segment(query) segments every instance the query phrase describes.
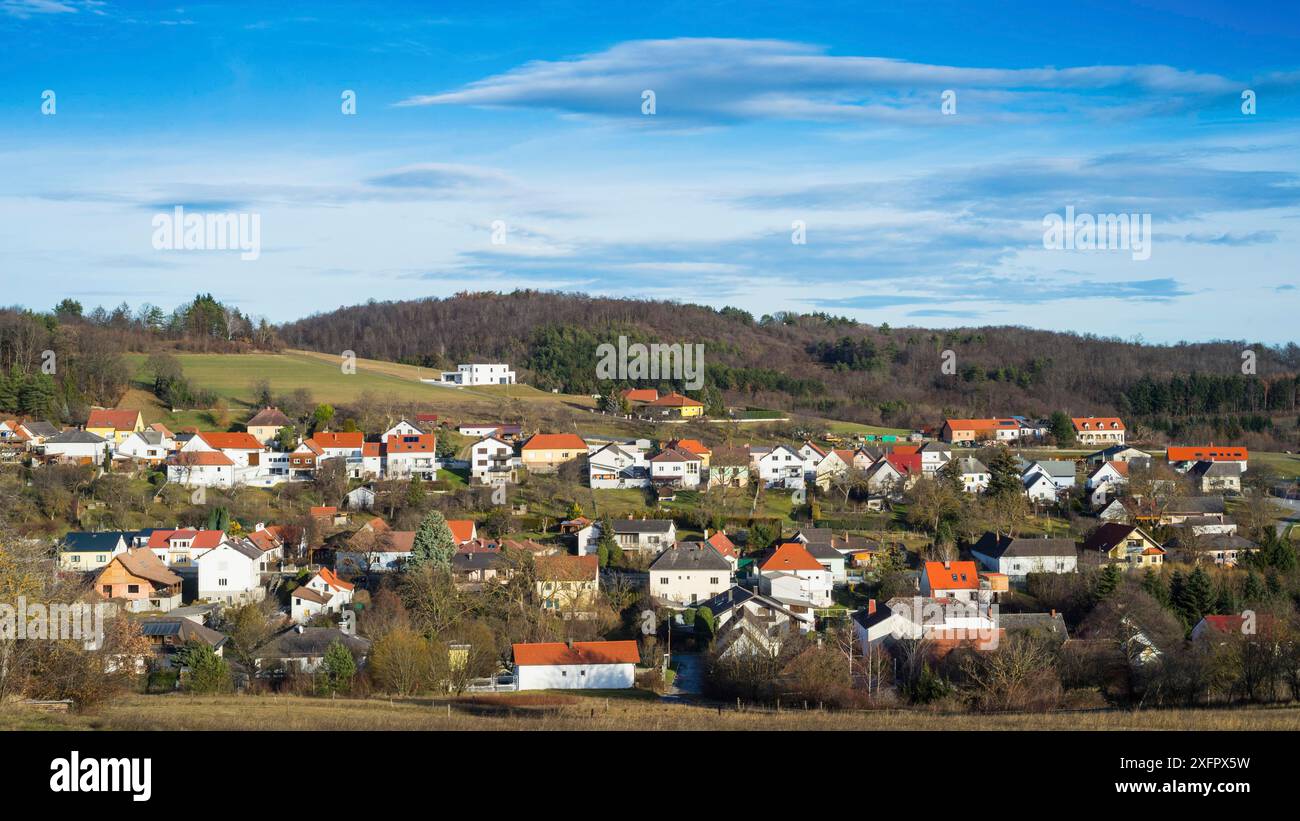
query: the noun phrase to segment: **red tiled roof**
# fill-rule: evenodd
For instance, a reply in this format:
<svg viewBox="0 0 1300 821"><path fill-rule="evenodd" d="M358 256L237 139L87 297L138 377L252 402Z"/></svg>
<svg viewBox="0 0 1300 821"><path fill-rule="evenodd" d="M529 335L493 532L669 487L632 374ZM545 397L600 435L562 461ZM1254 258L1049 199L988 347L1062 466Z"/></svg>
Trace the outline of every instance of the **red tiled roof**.
<svg viewBox="0 0 1300 821"><path fill-rule="evenodd" d="M95 409L90 412L86 428L109 428L128 431L133 430L140 415L139 410L119 409Z"/></svg>
<svg viewBox="0 0 1300 821"><path fill-rule="evenodd" d="M663 407L703 407L703 403L677 393L673 392L648 403L650 406Z"/></svg>
<svg viewBox="0 0 1300 821"><path fill-rule="evenodd" d="M310 515L317 517L331 517L337 514L338 510L336 506L314 506L310 508Z"/></svg>
<svg viewBox="0 0 1300 821"><path fill-rule="evenodd" d="M1076 431L1088 431L1125 430L1123 422L1117 417L1079 417L1071 419Z"/></svg>
<svg viewBox="0 0 1300 821"><path fill-rule="evenodd" d="M318 447L323 448L344 449L361 449L364 443L364 434L360 432L317 432L312 436L310 441L314 441Z"/></svg>
<svg viewBox="0 0 1300 821"><path fill-rule="evenodd" d="M786 571L797 571L802 570L813 571L825 569L806 549L800 542L789 542L781 545L764 561L760 568L763 572Z"/></svg>
<svg viewBox="0 0 1300 821"><path fill-rule="evenodd" d="M432 434L425 434L390 436L386 443L387 452L391 455L399 453L431 453L436 452L436 436Z"/></svg>
<svg viewBox="0 0 1300 821"><path fill-rule="evenodd" d="M930 561L925 563L925 570L930 590L979 590L979 575L974 561L955 561L949 562L946 568L944 562Z"/></svg>
<svg viewBox="0 0 1300 821"><path fill-rule="evenodd" d="M335 588L343 590L352 590L354 585L344 581L339 578L329 568L322 568L318 573L326 583Z"/></svg>
<svg viewBox="0 0 1300 821"><path fill-rule="evenodd" d="M382 456L383 443L375 442L363 442L362 453L363 457L378 457Z"/></svg>
<svg viewBox="0 0 1300 821"><path fill-rule="evenodd" d="M707 542L725 557L737 556L737 554L734 544L725 533L724 531L718 531L708 538Z"/></svg>
<svg viewBox="0 0 1300 821"><path fill-rule="evenodd" d="M462 544L470 541L475 538L476 530L475 522L472 520L446 520L454 540L458 544Z"/></svg>
<svg viewBox="0 0 1300 821"><path fill-rule="evenodd" d="M516 644L512 646L515 663L521 666L542 666L557 665L638 663L641 657L635 640L575 642L571 645L561 642L546 643Z"/></svg>
<svg viewBox="0 0 1300 821"><path fill-rule="evenodd" d="M220 451L187 451L176 455L176 464L183 466L233 466L234 462L227 455Z"/></svg>
<svg viewBox="0 0 1300 821"><path fill-rule="evenodd" d="M251 434L244 432L229 433L225 432L202 432L198 434L209 446L219 450L231 449L242 450L263 450L264 446Z"/></svg>
<svg viewBox="0 0 1300 821"><path fill-rule="evenodd" d="M530 438L522 447L523 451L538 450L586 450L586 444L583 439L575 434L564 433L560 434L543 434L539 433Z"/></svg>
<svg viewBox="0 0 1300 821"><path fill-rule="evenodd" d="M669 441L668 445L695 455L700 456L711 454L711 450L700 441L696 439L677 439Z"/></svg>
<svg viewBox="0 0 1300 821"><path fill-rule="evenodd" d="M630 402L653 402L659 399L657 389L626 389L622 391L622 396Z"/></svg>

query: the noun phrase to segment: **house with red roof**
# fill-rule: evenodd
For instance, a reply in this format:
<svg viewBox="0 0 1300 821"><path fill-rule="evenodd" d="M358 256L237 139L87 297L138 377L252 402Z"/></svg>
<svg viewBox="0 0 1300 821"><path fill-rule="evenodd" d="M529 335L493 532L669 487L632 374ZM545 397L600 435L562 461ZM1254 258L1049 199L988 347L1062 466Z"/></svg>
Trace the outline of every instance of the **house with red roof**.
<svg viewBox="0 0 1300 821"><path fill-rule="evenodd" d="M92 409L85 426L87 431L113 441L114 445L120 444L124 438L134 432L144 430L143 416L139 410L131 409Z"/></svg>
<svg viewBox="0 0 1300 821"><path fill-rule="evenodd" d="M226 535L223 530L195 529L186 529L164 530L159 529L149 533L146 545L160 561L169 567L190 567L196 559L204 553L214 548L224 540Z"/></svg>
<svg viewBox="0 0 1300 821"><path fill-rule="evenodd" d="M1079 445L1092 446L1125 445L1126 429L1122 420L1117 417L1077 417L1071 419L1075 432L1076 439Z"/></svg>
<svg viewBox="0 0 1300 821"><path fill-rule="evenodd" d="M576 434L563 433L557 434L538 433L528 439L521 449L521 463L528 471L543 473L554 472L564 463L586 457L588 449L584 440Z"/></svg>
<svg viewBox="0 0 1300 821"><path fill-rule="evenodd" d="M435 434L418 433L403 433L399 435L390 435L385 439L384 462L384 475L388 478L411 478L418 477L425 481L433 481L437 479L439 464L436 450L437 446L437 438Z"/></svg>
<svg viewBox="0 0 1300 821"><path fill-rule="evenodd" d="M704 404L674 391L648 403L643 406L643 412L656 416L679 418L694 418L703 416L704 410Z"/></svg>
<svg viewBox="0 0 1300 821"><path fill-rule="evenodd" d="M339 578L334 572L327 568L322 568L304 584L294 589L290 594L291 618L295 623L304 624L319 613L339 613L353 601L354 585Z"/></svg>
<svg viewBox="0 0 1300 821"><path fill-rule="evenodd" d="M628 689L635 685L635 668L640 662L640 653L636 640L610 641L530 643L517 643L512 646L517 690L562 689Z"/></svg>
<svg viewBox="0 0 1300 821"><path fill-rule="evenodd" d="M655 402L660 398L657 389L639 389L629 388L622 391L621 396L627 400L629 404L641 404Z"/></svg>
<svg viewBox="0 0 1300 821"><path fill-rule="evenodd" d="M807 607L827 607L832 604L833 574L811 554L803 543L796 541L783 543L772 549L758 562L759 584L762 593L786 604Z"/></svg>
<svg viewBox="0 0 1300 821"><path fill-rule="evenodd" d="M920 591L923 596L940 599L949 598L961 601L974 602L979 601L980 581L978 569L974 561L928 561L923 565L920 581Z"/></svg>
<svg viewBox="0 0 1300 821"><path fill-rule="evenodd" d="M1212 444L1208 446L1169 446L1166 451L1166 459L1171 468L1179 472L1185 473L1195 466L1197 462L1227 463L1237 465L1243 474L1248 468L1248 448L1233 446L1216 446Z"/></svg>

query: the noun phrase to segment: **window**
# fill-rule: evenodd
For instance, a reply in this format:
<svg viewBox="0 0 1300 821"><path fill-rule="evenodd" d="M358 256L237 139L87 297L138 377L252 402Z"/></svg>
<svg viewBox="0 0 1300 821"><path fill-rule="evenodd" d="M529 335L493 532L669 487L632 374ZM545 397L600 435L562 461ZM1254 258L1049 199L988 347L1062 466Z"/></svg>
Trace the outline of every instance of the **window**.
<svg viewBox="0 0 1300 821"><path fill-rule="evenodd" d="M223 586L221 587L227 586L227 579L223 578L219 578L221 579L218 579L218 586Z"/></svg>
<svg viewBox="0 0 1300 821"><path fill-rule="evenodd" d="M718 585L719 583L719 578L717 577L710 577L710 584L713 585Z"/></svg>
<svg viewBox="0 0 1300 821"><path fill-rule="evenodd" d="M665 585L669 584L670 580L668 576L664 576L660 578L660 584Z"/></svg>
<svg viewBox="0 0 1300 821"><path fill-rule="evenodd" d="M133 594L139 592L139 585L135 584L131 584L127 586L127 592Z"/></svg>

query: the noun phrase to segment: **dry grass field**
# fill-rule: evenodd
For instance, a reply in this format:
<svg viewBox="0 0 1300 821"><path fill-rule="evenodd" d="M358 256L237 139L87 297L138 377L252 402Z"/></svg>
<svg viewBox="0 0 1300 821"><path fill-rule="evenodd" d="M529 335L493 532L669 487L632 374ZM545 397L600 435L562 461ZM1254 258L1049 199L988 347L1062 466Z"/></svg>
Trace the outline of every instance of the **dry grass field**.
<svg viewBox="0 0 1300 821"><path fill-rule="evenodd" d="M895 710L836 712L812 710L735 710L662 701L639 693L573 694L551 692L470 696L454 699L362 700L264 696L128 696L92 714L41 713L15 704L0 708L0 730L306 730L745 730L1118 730L1300 730L1300 707L1182 710L1114 711L1000 715L948 714Z"/></svg>

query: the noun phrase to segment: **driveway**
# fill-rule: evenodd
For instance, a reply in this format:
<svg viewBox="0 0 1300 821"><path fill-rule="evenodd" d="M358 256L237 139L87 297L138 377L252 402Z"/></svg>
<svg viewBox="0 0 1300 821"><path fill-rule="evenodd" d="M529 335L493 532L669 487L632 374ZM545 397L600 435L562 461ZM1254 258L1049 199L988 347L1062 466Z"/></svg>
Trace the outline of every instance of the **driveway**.
<svg viewBox="0 0 1300 821"><path fill-rule="evenodd" d="M699 653L675 653L672 658L676 673L674 680L665 696L671 697L692 696L700 694L703 688L704 661Z"/></svg>

